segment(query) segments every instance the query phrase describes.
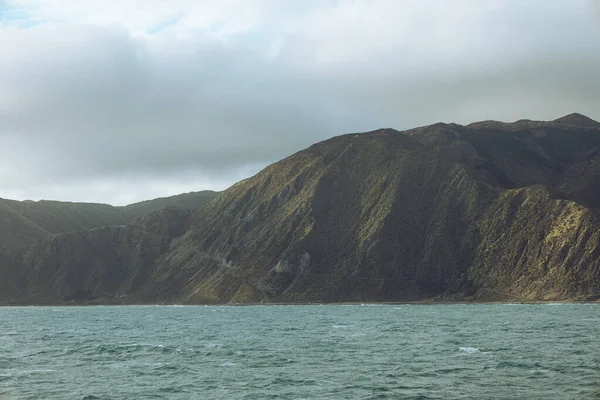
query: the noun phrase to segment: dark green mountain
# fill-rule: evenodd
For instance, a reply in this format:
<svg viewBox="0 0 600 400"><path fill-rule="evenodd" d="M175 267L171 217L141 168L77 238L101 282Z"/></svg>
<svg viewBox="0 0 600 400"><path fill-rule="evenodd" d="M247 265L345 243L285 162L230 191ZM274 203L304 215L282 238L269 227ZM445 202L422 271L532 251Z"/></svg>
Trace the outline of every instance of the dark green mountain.
<svg viewBox="0 0 600 400"><path fill-rule="evenodd" d="M104 204L63 202L42 200L43 201L19 201L0 199L0 251L5 253L18 248L26 246L58 233L86 230L104 226L123 225L131 222L136 218L148 212L167 207L178 207L192 209L209 202L217 196L217 192L209 191L187 193L175 196L151 200L120 207L115 207Z"/></svg>
<svg viewBox="0 0 600 400"><path fill-rule="evenodd" d="M402 132L391 129L335 137L297 153L222 192L215 200L192 211L169 208L143 215L128 225L67 233L47 238L20 252L14 252L3 268L10 281L0 286L3 302L47 303L64 302L174 302L195 303L455 300L473 301L595 300L600 294L600 124L575 113L552 122L521 121L510 123L487 121L468 125L438 124Z"/></svg>

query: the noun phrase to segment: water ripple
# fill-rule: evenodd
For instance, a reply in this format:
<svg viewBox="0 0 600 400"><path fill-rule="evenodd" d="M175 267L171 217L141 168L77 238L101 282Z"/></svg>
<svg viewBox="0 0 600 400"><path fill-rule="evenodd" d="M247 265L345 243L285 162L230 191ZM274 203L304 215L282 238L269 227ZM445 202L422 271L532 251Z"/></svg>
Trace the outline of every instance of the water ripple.
<svg viewBox="0 0 600 400"><path fill-rule="evenodd" d="M557 305L482 305L364 306L174 307L128 307L0 308L0 400L33 399L209 399L315 399L337 399L341 398L384 399L553 398L569 399L594 398L600 395L599 306L564 304Z"/></svg>

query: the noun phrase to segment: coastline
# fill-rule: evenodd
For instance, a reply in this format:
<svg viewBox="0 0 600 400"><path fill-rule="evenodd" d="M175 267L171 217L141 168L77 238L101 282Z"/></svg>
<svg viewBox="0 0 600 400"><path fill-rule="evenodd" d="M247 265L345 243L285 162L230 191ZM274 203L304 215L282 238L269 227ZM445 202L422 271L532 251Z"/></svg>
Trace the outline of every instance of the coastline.
<svg viewBox="0 0 600 400"><path fill-rule="evenodd" d="M564 300L524 301L425 301L374 302L304 302L282 303L193 303L153 303L149 302L129 303L101 302L95 303L91 302L79 303L64 302L58 303L0 303L0 308L48 307L121 307L125 306L144 307L247 307L270 306L391 306L408 305L412 306L473 305L570 305L578 304L585 305L600 305L600 300L589 301L583 300Z"/></svg>

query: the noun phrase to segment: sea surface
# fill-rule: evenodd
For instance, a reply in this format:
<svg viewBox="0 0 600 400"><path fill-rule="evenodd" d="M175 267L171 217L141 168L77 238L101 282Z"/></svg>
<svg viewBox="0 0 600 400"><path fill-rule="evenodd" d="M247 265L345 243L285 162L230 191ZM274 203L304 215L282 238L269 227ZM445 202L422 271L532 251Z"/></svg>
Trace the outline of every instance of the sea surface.
<svg viewBox="0 0 600 400"><path fill-rule="evenodd" d="M600 399L600 305L582 304L539 305L420 305L198 306L16 307L0 308L0 399L435 399Z"/></svg>

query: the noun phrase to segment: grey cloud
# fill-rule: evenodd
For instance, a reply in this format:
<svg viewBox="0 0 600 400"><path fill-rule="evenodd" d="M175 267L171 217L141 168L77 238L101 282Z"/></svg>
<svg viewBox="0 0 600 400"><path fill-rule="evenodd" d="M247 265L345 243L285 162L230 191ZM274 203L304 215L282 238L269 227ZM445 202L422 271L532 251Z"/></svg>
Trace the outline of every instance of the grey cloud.
<svg viewBox="0 0 600 400"><path fill-rule="evenodd" d="M29 72L25 75L18 71L4 71L2 75L10 77L13 92L20 92L20 109L0 114L5 139L18 132L22 143L28 143L30 150L44 160L42 174L37 164L26 179L30 182L63 179L86 179L131 173L165 175L179 171L196 170L217 176L226 174L249 164L270 162L323 138L361 125L360 117L335 108L335 103L311 96L311 89L275 64L263 60L241 45L239 52L232 53L198 42L192 55L168 54L163 58L154 57L139 43L131 39L125 32L95 29L81 45L63 52L42 53L37 60L16 63Z"/></svg>
<svg viewBox="0 0 600 400"><path fill-rule="evenodd" d="M600 120L600 79L600 30L583 20L582 10L565 16L549 7L538 12L539 26L530 24L536 2L527 2L530 11L497 16L501 21L466 44L453 43L452 52L439 43L420 49L402 47L394 36L386 48L379 52L374 44L344 45L355 53L339 55L323 63L318 53L337 44L323 30L321 43L302 31L278 34L277 52L270 53L271 40L250 35L233 37L225 42L198 38L185 41L163 36L163 42L137 37L118 25L95 27L87 25L40 26L30 30L4 30L0 54L0 132L0 197L24 197L106 201L120 203L191 190L222 188L259 170L262 166L330 136L388 126L403 129L439 121L466 123L482 119L516 120L521 118L552 119L576 110Z"/></svg>
<svg viewBox="0 0 600 400"><path fill-rule="evenodd" d="M592 11L598 19L599 23L600 21L600 0L590 0Z"/></svg>
<svg viewBox="0 0 600 400"><path fill-rule="evenodd" d="M511 121L523 118L551 120L576 110L600 121L600 82L597 78L600 67L600 56L580 57L579 64L568 58L557 56L522 60L518 68L510 67L442 77L435 75L423 75L422 79L391 82L378 80L367 87L348 87L342 82L338 82L338 90L344 93L347 99L385 121L386 125L403 128L427 124L437 121L465 123L486 119Z"/></svg>

